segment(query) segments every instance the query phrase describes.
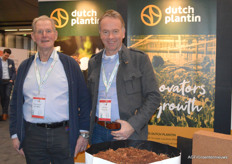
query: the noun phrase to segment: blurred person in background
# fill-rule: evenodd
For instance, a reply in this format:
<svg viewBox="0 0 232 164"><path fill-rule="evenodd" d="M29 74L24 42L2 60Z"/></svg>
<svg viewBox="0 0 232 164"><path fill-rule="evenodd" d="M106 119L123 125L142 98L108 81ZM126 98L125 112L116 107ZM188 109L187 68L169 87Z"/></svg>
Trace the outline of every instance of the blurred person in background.
<svg viewBox="0 0 232 164"><path fill-rule="evenodd" d="M8 58L11 54L11 50L9 49L4 49L3 51L3 55L0 59L0 93L2 109L2 116L0 119L4 121L8 119L8 110L9 106L10 98L11 93L15 78L16 78L16 73L15 64L13 60Z"/></svg>

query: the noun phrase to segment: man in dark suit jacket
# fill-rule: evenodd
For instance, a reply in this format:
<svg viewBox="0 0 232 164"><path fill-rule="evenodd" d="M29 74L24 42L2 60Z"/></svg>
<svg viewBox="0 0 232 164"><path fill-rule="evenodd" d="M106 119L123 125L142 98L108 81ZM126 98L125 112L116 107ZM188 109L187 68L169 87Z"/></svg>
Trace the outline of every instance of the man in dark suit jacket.
<svg viewBox="0 0 232 164"><path fill-rule="evenodd" d="M0 59L0 91L2 110L2 118L0 118L0 120L7 120L8 116L8 105L9 107L10 96L14 80L15 80L16 74L15 65L13 60L9 59L10 53L11 55L11 50L9 49L5 49L4 48L3 55Z"/></svg>

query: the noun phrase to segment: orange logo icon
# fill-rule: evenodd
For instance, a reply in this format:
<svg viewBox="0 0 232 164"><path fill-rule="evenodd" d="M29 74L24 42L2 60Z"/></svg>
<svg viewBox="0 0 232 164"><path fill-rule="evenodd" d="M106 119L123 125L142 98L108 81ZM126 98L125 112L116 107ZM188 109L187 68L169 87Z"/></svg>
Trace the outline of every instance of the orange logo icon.
<svg viewBox="0 0 232 164"><path fill-rule="evenodd" d="M157 6L153 5L149 5L145 7L144 7L141 13L141 19L144 24L148 26L153 26L157 25L160 21L162 17L162 13L160 9Z"/></svg>
<svg viewBox="0 0 232 164"><path fill-rule="evenodd" d="M69 18L68 14L65 10L61 8L58 8L56 9L51 13L50 18L54 19L56 24L55 27L57 28L61 28L65 26L68 22Z"/></svg>

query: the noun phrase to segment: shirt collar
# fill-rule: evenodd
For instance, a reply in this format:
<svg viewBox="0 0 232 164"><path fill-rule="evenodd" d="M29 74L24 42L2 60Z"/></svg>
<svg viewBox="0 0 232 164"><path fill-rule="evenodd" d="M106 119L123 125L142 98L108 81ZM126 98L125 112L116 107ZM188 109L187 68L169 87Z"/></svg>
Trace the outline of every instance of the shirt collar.
<svg viewBox="0 0 232 164"><path fill-rule="evenodd" d="M105 52L105 48L103 52L102 58L108 60L106 59L111 59L111 60L115 58L117 55L118 57L118 53L121 49L121 47L118 52L116 54L111 56L107 56Z"/></svg>
<svg viewBox="0 0 232 164"><path fill-rule="evenodd" d="M55 53L56 53L58 52L54 49L52 52L52 53L49 58L48 60L52 59L53 61L54 59ZM37 56L36 60L40 61L39 57L39 53L37 52L36 56Z"/></svg>

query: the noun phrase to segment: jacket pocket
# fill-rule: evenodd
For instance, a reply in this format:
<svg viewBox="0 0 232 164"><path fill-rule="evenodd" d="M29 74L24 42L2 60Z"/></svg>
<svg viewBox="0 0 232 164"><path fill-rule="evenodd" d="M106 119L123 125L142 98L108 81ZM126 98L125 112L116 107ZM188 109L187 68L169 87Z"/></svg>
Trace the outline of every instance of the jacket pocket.
<svg viewBox="0 0 232 164"><path fill-rule="evenodd" d="M124 77L124 81L126 89L126 93L129 94L134 94L140 92L141 92L141 78L142 76L140 72L136 72L138 73L132 73L127 76Z"/></svg>

